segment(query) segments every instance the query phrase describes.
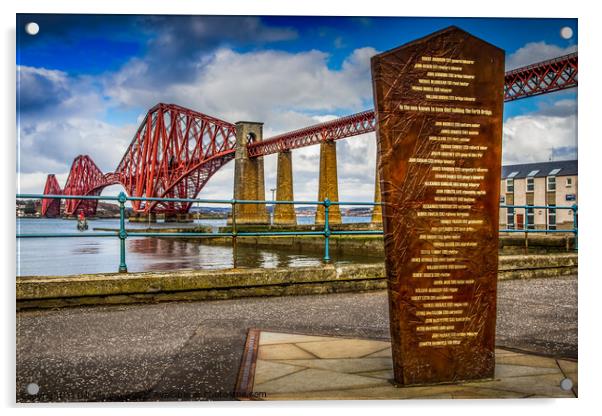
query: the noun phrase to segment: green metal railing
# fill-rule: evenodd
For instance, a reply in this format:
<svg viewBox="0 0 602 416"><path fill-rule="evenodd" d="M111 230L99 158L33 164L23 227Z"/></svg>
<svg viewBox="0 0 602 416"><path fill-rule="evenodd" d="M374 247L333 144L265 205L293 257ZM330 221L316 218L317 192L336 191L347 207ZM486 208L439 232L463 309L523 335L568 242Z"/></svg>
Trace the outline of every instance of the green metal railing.
<svg viewBox="0 0 602 416"><path fill-rule="evenodd" d="M513 228L500 229L499 232L516 233L525 233L525 237L530 233L572 233L574 236L574 250L578 251L578 208L576 204L570 206L540 205L500 205L500 208L513 209L513 210L520 209L524 210L524 224L520 224L523 228L517 228L516 221L513 221ZM569 210L572 212L573 222L573 228L569 229L556 229L556 223L552 224L548 224L549 212L550 209L557 210ZM534 223L529 223L528 209L546 209L546 219L545 228L533 228L537 225ZM509 227L509 225L506 220L506 226ZM512 215L516 215L515 211ZM554 226L554 228L550 228L550 226Z"/></svg>
<svg viewBox="0 0 602 416"><path fill-rule="evenodd" d="M305 201L229 200L219 200L180 198L129 197L123 191L117 196L86 196L66 195L16 194L16 199L68 199L117 201L119 205L119 230L114 232L74 233L41 233L17 234L15 238L47 238L70 237L118 237L120 241L120 253L119 272L127 272L126 253L126 241L128 234L125 225L125 202L132 201L187 202L209 204L227 204L231 205L232 218L231 231L211 233L203 232L137 232L131 233L137 237L205 237L209 238L222 237L231 237L235 248L237 237L278 236L324 236L324 253L323 260L327 263L331 260L329 246L331 237L339 235L383 235L383 230L360 230L348 231L331 229L329 218L330 207L334 205L345 206L374 206L383 204L372 202L346 202L325 200L321 201ZM236 204L243 205L259 204L264 205L307 205L324 207L324 228L319 231L276 231L254 232L237 231L236 216ZM538 206L516 205L500 205L500 208L512 208L525 209L525 220L527 209L569 209L573 211L573 229L566 230L540 229L503 229L499 232L521 232L525 233L538 232L556 232L573 233L575 237L574 247L577 251L577 206Z"/></svg>
<svg viewBox="0 0 602 416"><path fill-rule="evenodd" d="M346 202L325 200L321 201L290 201L248 200L219 200L179 198L131 197L122 192L117 196L87 196L65 195L21 194L16 195L16 199L68 199L118 201L120 213L119 231L111 232L79 233L41 233L17 234L16 238L47 238L70 237L118 237L120 241L120 255L119 272L127 272L126 255L126 240L128 236L125 226L125 202L133 201L186 202L208 204L231 204L232 220L231 232L208 233L204 232L136 232L131 234L136 237L231 237L236 248L236 237L277 236L323 236L325 241L323 261L327 262L331 260L329 246L331 236L342 235L383 235L381 230L340 231L332 230L329 221L329 214L331 205L358 206L371 206L380 205L380 203L370 202ZM276 231L254 232L237 231L236 216L236 205L253 205L251 204L272 205L276 204L323 206L325 218L323 231Z"/></svg>

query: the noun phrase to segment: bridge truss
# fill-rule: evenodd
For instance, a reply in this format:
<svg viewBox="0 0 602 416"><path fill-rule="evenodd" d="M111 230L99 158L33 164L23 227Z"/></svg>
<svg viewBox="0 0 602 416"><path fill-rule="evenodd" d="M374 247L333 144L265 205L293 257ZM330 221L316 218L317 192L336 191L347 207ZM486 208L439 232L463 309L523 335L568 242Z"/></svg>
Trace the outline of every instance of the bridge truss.
<svg viewBox="0 0 602 416"><path fill-rule="evenodd" d="M65 188L61 189L54 174L48 175L43 194L64 195L99 195L106 186L121 184L130 196L164 198L195 198L210 178L224 165L234 158L236 142L236 129L233 124L177 105L161 103L149 110L122 159L114 172L103 173L87 154L75 157ZM310 126L250 144L247 148L249 157L258 157L317 144L323 141L338 140L375 131L375 115L373 109L363 112ZM578 63L577 52L510 71L505 74L504 101L512 101L569 88L577 87ZM143 201L133 201L133 210L140 213L187 213L191 206L190 202ZM81 211L88 215L96 213L97 201L66 200L64 214L74 215ZM52 217L60 215L60 200L42 199L42 216Z"/></svg>

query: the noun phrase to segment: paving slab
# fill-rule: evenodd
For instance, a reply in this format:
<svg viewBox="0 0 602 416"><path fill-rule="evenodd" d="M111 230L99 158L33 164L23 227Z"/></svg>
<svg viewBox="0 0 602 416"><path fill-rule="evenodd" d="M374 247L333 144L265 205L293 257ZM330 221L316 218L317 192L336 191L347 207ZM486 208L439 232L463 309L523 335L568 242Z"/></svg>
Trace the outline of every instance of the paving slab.
<svg viewBox="0 0 602 416"><path fill-rule="evenodd" d="M577 361L573 361L558 359L557 362L563 372L567 375L573 373L577 373L578 369L578 365Z"/></svg>
<svg viewBox="0 0 602 416"><path fill-rule="evenodd" d="M272 361L262 360L257 360L256 366L255 377L255 383L259 384L279 378L290 374L295 372L302 371L306 368L305 367L286 364Z"/></svg>
<svg viewBox="0 0 602 416"><path fill-rule="evenodd" d="M392 353L391 346L388 346L388 347L384 349L368 355L365 357L391 357L392 355Z"/></svg>
<svg viewBox="0 0 602 416"><path fill-rule="evenodd" d="M380 371L391 369L391 356L388 357L371 357L359 358L327 359L297 360L281 360L280 363L285 363L291 365L317 369L341 371L348 373L358 373Z"/></svg>
<svg viewBox="0 0 602 416"><path fill-rule="evenodd" d="M315 358L315 356L300 348L294 344L277 344L275 345L267 345L260 349L258 354L258 358L264 360L273 360L296 359L308 359Z"/></svg>
<svg viewBox="0 0 602 416"><path fill-rule="evenodd" d="M261 341L262 345L266 345L288 343L301 343L305 342L326 341L332 341L327 337L323 337L306 335L292 334L287 334L271 332L265 331L267 332L261 331Z"/></svg>
<svg viewBox="0 0 602 416"><path fill-rule="evenodd" d="M357 339L338 339L334 338L329 341L312 342L304 343L300 347L320 358L328 359L331 358L357 358L366 356L382 350L388 346L388 342Z"/></svg>
<svg viewBox="0 0 602 416"><path fill-rule="evenodd" d="M257 392L289 393L294 392L298 393L329 390L346 390L377 385L385 385L387 382L380 379L376 379L372 377L366 377L353 374L325 370L321 370L308 368L302 371L298 372L273 380L263 383L257 384L255 388Z"/></svg>
<svg viewBox="0 0 602 416"><path fill-rule="evenodd" d="M246 389L262 400L290 400L441 399L528 398L577 398L577 361L562 359L514 350L496 348L496 367L494 379L425 386L396 386L391 382L393 377L391 351L386 341L330 336L324 336L320 341L304 340L303 335L290 333L271 334L265 337L259 335L259 339L254 377L247 386L238 386L242 391ZM571 378L574 388L564 391L559 384L567 377ZM302 356L305 349L315 356L310 359ZM276 338L279 344L271 344Z"/></svg>

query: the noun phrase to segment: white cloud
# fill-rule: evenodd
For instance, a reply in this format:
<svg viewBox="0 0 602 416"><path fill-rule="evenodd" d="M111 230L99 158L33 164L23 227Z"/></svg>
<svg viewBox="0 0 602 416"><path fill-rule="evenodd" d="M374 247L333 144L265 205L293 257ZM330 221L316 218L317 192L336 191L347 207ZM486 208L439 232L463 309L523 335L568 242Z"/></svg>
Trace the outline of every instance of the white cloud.
<svg viewBox="0 0 602 416"><path fill-rule="evenodd" d="M565 99L561 98L551 103L543 103L537 112L512 117L506 120L503 127L503 164L509 164L547 161L551 159L558 160L577 159L577 101L573 99ZM565 55L577 51L577 45L562 47L541 41L528 43L507 57L506 64L506 69L512 69Z"/></svg>
<svg viewBox="0 0 602 416"><path fill-rule="evenodd" d="M17 170L20 175L20 192L42 192L47 174L52 173L56 174L62 187L65 182L73 159L80 154L88 154L104 172L111 171L120 159L136 129L135 123L118 126L101 121L107 104L92 85L94 80L87 77L71 77L64 72L39 68L20 66L18 70L19 88L19 118L18 123L19 139L17 153Z"/></svg>
<svg viewBox="0 0 602 416"><path fill-rule="evenodd" d="M46 182L47 177L47 173L43 172L35 172L31 173L20 173L17 177L17 184L16 193L42 193L44 189L44 185ZM57 174L56 178L61 186L63 184L67 181L68 173Z"/></svg>
<svg viewBox="0 0 602 416"><path fill-rule="evenodd" d="M511 118L504 124L503 137L503 164L512 164L548 161L551 157L555 160L577 159L577 118L576 114L562 117L545 115L535 113Z"/></svg>
<svg viewBox="0 0 602 416"><path fill-rule="evenodd" d="M24 123L23 128L26 132L22 134L20 139L21 155L20 167L22 172L43 171L60 173L69 168L72 160L80 154L88 154L104 172L111 171L121 158L135 131L136 126L130 125L119 127L100 121L84 118L71 118L64 120L52 121L48 120L35 123L31 122Z"/></svg>
<svg viewBox="0 0 602 416"><path fill-rule="evenodd" d="M508 56L506 60L506 70L509 70L565 55L577 51L577 45L571 45L563 48L556 45L548 44L544 41L539 42L531 42L526 44L513 53Z"/></svg>
<svg viewBox="0 0 602 416"><path fill-rule="evenodd" d="M134 60L118 73L106 79L106 92L117 104L147 108L158 102L174 102L223 119L233 121L244 119L261 120L275 130L279 130L281 114L293 111L331 111L343 109L352 112L362 110L372 95L371 91L369 58L377 52L369 47L356 50L344 61L340 70L333 70L328 67L328 54L316 50L294 53L271 50L243 53L223 48L199 60L192 83L151 84L154 68L139 60Z"/></svg>
<svg viewBox="0 0 602 416"><path fill-rule="evenodd" d="M339 141L337 145L338 158L339 198L344 201L372 201L374 197L374 186L376 163L376 141L375 132L362 135Z"/></svg>

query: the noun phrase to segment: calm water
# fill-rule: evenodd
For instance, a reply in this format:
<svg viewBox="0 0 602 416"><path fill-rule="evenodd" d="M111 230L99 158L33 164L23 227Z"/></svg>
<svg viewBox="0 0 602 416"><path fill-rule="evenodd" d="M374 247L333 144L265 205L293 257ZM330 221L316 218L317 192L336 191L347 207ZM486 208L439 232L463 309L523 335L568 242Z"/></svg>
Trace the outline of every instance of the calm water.
<svg viewBox="0 0 602 416"><path fill-rule="evenodd" d="M260 249L250 246L239 245L235 254L231 246L217 246L203 245L194 240L163 238L128 237L126 241L126 260L129 271L162 271L178 269L219 269L235 267L295 267L321 265L321 253L297 253L293 251L270 249ZM40 275L66 275L86 273L108 273L116 271L119 263L119 240L115 237L75 237L71 238L47 238L17 239L17 276ZM17 233L76 233L76 221L57 219L17 219ZM332 252L331 256L334 263L367 262L377 262L383 259L367 256L338 256ZM88 220L89 230L81 233L94 234L93 227L119 228L119 219ZM211 225L216 232L218 227L225 225L226 220L195 220L196 224ZM360 222L370 222L370 217L343 217L343 223ZM175 224L155 223L152 227L186 227L192 224ZM313 224L313 217L297 217L300 224ZM148 224L126 223L126 228L146 228Z"/></svg>

